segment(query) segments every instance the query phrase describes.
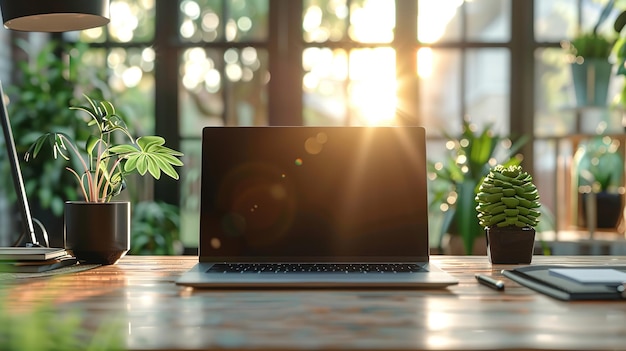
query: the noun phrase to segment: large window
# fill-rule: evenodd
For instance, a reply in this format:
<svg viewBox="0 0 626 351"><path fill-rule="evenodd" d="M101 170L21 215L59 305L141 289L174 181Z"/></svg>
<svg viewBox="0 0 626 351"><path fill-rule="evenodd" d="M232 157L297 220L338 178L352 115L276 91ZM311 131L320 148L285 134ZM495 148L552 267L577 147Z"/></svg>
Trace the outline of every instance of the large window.
<svg viewBox="0 0 626 351"><path fill-rule="evenodd" d="M491 123L496 133L536 136L524 149L526 167L535 172L544 203L551 209L557 201L552 190L556 177L556 160L553 137L566 135L573 130L573 111L566 109L572 97L568 89L570 83L559 42L573 35L579 28L591 25L605 1L583 0L396 0L111 0L112 23L105 28L75 33L67 39L87 41L93 48L88 64L107 68L110 73L109 85L118 102L135 110L140 128L164 135L172 146L184 150L185 164L180 182L166 180L155 183L154 197L180 204L182 219L181 230L186 247L197 247L199 218L200 146L201 128L205 126L284 125L386 125L413 124L426 126L429 138L429 158L441 157L445 151L441 130L456 135L467 118L480 126Z"/></svg>

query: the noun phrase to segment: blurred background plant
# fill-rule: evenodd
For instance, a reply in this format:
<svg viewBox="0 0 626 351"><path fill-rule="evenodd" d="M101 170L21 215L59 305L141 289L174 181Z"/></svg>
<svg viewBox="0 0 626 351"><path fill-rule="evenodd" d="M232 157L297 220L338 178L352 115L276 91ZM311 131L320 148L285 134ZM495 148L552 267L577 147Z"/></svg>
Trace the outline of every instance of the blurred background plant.
<svg viewBox="0 0 626 351"><path fill-rule="evenodd" d="M143 255L179 255L183 253L183 246L180 240L179 234L180 222L180 212L177 206L161 202L143 201L132 204L131 243L131 247L130 254Z"/></svg>
<svg viewBox="0 0 626 351"><path fill-rule="evenodd" d="M84 318L79 314L70 311L66 313L60 313L54 310L52 303L43 303L30 310L18 311L11 307L3 291L0 295L0 349L4 351L61 351L74 350L97 351L125 350L120 324L113 321L101 324L92 336L87 336L85 327L83 326Z"/></svg>
<svg viewBox="0 0 626 351"><path fill-rule="evenodd" d="M588 187L590 192L619 192L622 183L624 171L624 161L620 153L620 144L618 140L606 135L598 135L598 136L582 143L579 147L575 155L574 160L578 177L578 186Z"/></svg>
<svg viewBox="0 0 626 351"><path fill-rule="evenodd" d="M561 45L567 52L566 58L569 63L578 107L591 106L606 106L609 87L613 70L613 66L610 58L615 42L615 35L602 29L602 25L610 16L613 10L615 0L609 0L604 6L592 30L581 31L569 41L562 41Z"/></svg>
<svg viewBox="0 0 626 351"><path fill-rule="evenodd" d="M573 162L576 183L574 187L577 201L582 202L578 207L578 225L588 228L592 222L595 228L616 228L623 217L623 197L624 191L623 180L625 167L619 140L608 135L599 135L594 138L581 142L574 156ZM595 200L595 205L589 204L591 193ZM587 211L587 207L591 210L595 207L593 213Z"/></svg>

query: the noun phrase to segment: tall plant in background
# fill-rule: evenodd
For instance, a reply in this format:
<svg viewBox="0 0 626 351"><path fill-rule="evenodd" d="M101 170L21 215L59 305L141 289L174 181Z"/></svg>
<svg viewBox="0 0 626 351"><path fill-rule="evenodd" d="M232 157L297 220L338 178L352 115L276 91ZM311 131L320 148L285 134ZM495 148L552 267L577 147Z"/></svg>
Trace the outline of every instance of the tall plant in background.
<svg viewBox="0 0 626 351"><path fill-rule="evenodd" d="M504 136L493 133L491 124L486 125L484 129L478 131L476 126L465 120L462 126L462 133L458 138L443 132L444 136L448 139L447 146L449 151L444 160L428 161L428 170L433 181L432 186L431 210L436 211L442 210L444 215L440 238L446 233L450 233L454 231L461 236L466 254L472 254L475 238L484 235L483 228L478 224L475 198L479 184L493 166L500 163L504 166L519 165L522 159L517 153L523 144L528 140L524 137L520 138L513 143L508 136Z"/></svg>

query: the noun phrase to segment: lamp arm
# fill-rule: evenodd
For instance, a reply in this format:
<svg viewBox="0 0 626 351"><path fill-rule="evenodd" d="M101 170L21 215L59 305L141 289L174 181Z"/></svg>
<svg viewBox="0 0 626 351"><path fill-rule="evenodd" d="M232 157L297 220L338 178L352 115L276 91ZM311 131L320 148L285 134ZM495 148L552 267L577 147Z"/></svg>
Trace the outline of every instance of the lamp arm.
<svg viewBox="0 0 626 351"><path fill-rule="evenodd" d="M34 247L39 245L35 234L33 222L29 206L21 171L19 164L19 160L16 149L8 114L7 109L4 103L4 94L1 82L0 83L0 121L2 125L5 141L15 189L18 197L18 204L23 220L23 231L30 236L31 243Z"/></svg>

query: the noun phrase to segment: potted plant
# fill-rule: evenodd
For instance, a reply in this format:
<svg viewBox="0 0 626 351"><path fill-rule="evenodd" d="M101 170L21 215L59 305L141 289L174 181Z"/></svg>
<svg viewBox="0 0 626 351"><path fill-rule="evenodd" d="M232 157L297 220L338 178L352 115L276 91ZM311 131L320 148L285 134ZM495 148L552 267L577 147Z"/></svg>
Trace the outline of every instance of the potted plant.
<svg viewBox="0 0 626 351"><path fill-rule="evenodd" d="M526 141L526 137L519 138L513 143L508 137L493 133L490 123L480 130L468 120L464 120L462 127L462 134L458 137L454 137L444 132L444 136L448 139L447 145L449 152L445 159L436 161L429 160L427 166L430 174L432 195L430 204L431 212L442 211L443 215L441 230L439 234L440 243L448 232L451 238L462 238L463 248L462 252L452 251L448 254L475 254L474 245L475 241L482 236L483 231L477 220L475 197L478 186L483 177L489 173L490 167L498 163L506 165L518 165L522 160L516 153Z"/></svg>
<svg viewBox="0 0 626 351"><path fill-rule="evenodd" d="M41 135L31 146L26 154L26 160L37 157L44 147L49 146L55 158L59 156L68 161L72 159L76 160L81 167L77 170L70 166L65 167L74 177L85 201L69 201L65 203L65 233L66 247L79 259L93 263L112 264L124 256L129 249L130 233L130 203L110 201L125 188L126 178L129 174L137 173L143 176L148 173L158 180L162 172L175 179L179 178L174 166L182 166L182 161L178 158L182 153L164 146L165 140L158 136L144 136L135 139L131 134L124 120L116 111L112 103L91 98L85 95L90 106L71 106L70 109L86 112L86 124L92 132L82 147L75 143L69 135L59 132L51 132Z"/></svg>
<svg viewBox="0 0 626 351"><path fill-rule="evenodd" d="M482 182L476 195L478 218L480 224L485 230L488 249L488 255L491 262L495 264L526 264L531 262L534 247L535 231L540 213L539 195L536 187L532 181L532 177L518 165L510 166L498 165L492 169Z"/></svg>
<svg viewBox="0 0 626 351"><path fill-rule="evenodd" d="M576 191L581 202L578 224L585 227L602 228L616 228L619 221L622 216L622 198L624 166L624 161L619 149L619 141L607 136L598 136L580 145L574 157L574 164L576 168ZM593 200L593 205L589 204Z"/></svg>
<svg viewBox="0 0 626 351"><path fill-rule="evenodd" d="M614 40L600 33L599 29L602 24L609 16L613 8L614 1L609 1L602 11L596 24L590 32L581 32L571 40L562 42L562 46L567 52L567 60L570 64L576 99L578 107L591 106L606 106L608 90L612 68L612 64L608 61L614 44Z"/></svg>

